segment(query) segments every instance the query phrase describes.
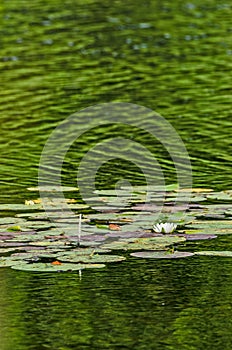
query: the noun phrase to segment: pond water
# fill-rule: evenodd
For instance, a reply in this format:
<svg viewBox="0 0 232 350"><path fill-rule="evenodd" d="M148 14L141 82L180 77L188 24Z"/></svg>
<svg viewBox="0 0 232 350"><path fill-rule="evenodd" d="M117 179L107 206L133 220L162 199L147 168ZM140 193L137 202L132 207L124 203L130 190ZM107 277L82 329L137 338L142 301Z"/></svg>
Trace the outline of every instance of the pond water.
<svg viewBox="0 0 232 350"><path fill-rule="evenodd" d="M0 31L1 54L0 59L1 83L0 108L1 133L0 140L1 161L0 170L1 186L0 203L21 203L35 197L25 188L37 185L38 167L43 146L54 128L69 115L89 106L107 102L131 102L148 107L159 113L171 123L183 140L189 153L193 169L193 185L222 190L231 188L231 153L232 149L231 134L232 121L231 112L232 26L231 22L232 6L228 1L131 1L65 0L37 0L33 2L22 0L3 0L0 5L1 26ZM231 299L232 261L227 258L197 257L191 260L175 261L142 261L135 259L98 271L84 271L81 280L77 274L36 274L0 269L0 320L1 350L55 349L59 350L80 349L166 349L170 350L199 349L232 349ZM96 141L104 136L117 134L113 128L103 126L83 135L78 146L71 149L64 162L63 183L70 186L76 186L76 167L83 155ZM97 177L97 187L111 188L119 178L123 177L137 184L143 184L139 170L128 162L114 160L103 166ZM148 135L135 134L135 138L146 143L155 154L163 169L167 183L172 183L175 179L172 163L166 151L156 144L152 144ZM227 236L222 245L231 245L231 239ZM214 247L215 242L206 244Z"/></svg>

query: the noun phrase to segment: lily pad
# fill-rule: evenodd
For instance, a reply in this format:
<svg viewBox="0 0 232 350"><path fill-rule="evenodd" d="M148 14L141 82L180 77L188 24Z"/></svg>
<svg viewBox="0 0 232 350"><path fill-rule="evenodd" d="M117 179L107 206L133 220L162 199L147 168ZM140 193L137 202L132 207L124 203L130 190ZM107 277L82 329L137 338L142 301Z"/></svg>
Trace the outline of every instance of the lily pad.
<svg viewBox="0 0 232 350"><path fill-rule="evenodd" d="M17 265L18 263L18 261L17 260L10 257L0 257L0 268L3 267L10 267L14 265Z"/></svg>
<svg viewBox="0 0 232 350"><path fill-rule="evenodd" d="M232 199L232 193L224 191L220 191L222 192L215 192L211 194L209 194L207 195L207 199L212 200L216 200L231 201Z"/></svg>
<svg viewBox="0 0 232 350"><path fill-rule="evenodd" d="M114 232L110 232L105 235L106 238L113 238L117 237L124 238L130 238L149 237L153 237L158 235L153 233L154 232L146 231L134 231L128 232L130 231L124 232L116 231ZM158 234L159 236L163 236L162 234Z"/></svg>
<svg viewBox="0 0 232 350"><path fill-rule="evenodd" d="M204 193L213 192L213 189L209 188L182 188L175 191L180 192L185 192L200 193Z"/></svg>
<svg viewBox="0 0 232 350"><path fill-rule="evenodd" d="M147 238L136 238L122 239L111 243L107 243L100 246L103 248L115 250L136 250L140 249L149 250L163 250L168 246L178 243L185 242L186 238L182 237L172 236L168 236L164 235L166 236Z"/></svg>
<svg viewBox="0 0 232 350"><path fill-rule="evenodd" d="M107 239L107 236L105 235L98 235L92 234L94 235L85 235L87 236L82 235L80 241L82 242L84 241L87 242L85 241L92 242L90 241L97 242L103 241ZM70 236L69 239L70 241L74 241L78 242L79 238L79 236Z"/></svg>
<svg viewBox="0 0 232 350"><path fill-rule="evenodd" d="M3 217L1 218L0 219L0 225L6 225L10 224L19 225L26 222L27 221L21 218L9 217Z"/></svg>
<svg viewBox="0 0 232 350"><path fill-rule="evenodd" d="M86 255L92 255L96 253L104 253L102 254L111 252L112 251L108 249L98 248L100 247L95 247L93 248L76 248L72 249L72 251L71 252L76 255L80 256L81 254L81 256Z"/></svg>
<svg viewBox="0 0 232 350"><path fill-rule="evenodd" d="M133 191L136 192L141 193L139 192L144 192L146 193L147 191L154 192L166 192L175 191L179 189L179 184L177 183L173 184L171 184L164 186L156 186L148 185L150 186L143 185L139 185L133 186ZM123 186L120 188L130 190L131 188L131 187L127 186Z"/></svg>
<svg viewBox="0 0 232 350"><path fill-rule="evenodd" d="M187 224L186 227L188 229L207 229L220 229L224 228L228 229L232 229L232 221L230 220L210 220L212 221L206 220L208 221L195 221L190 224Z"/></svg>
<svg viewBox="0 0 232 350"><path fill-rule="evenodd" d="M70 254L67 254L59 255L59 261L63 262L80 263L105 263L120 262L127 259L125 257L116 255L105 255L101 254L85 255L79 255L72 254L70 251Z"/></svg>
<svg viewBox="0 0 232 350"><path fill-rule="evenodd" d="M216 228L218 229L210 228L198 228L200 229L195 229L185 230L184 232L188 235L218 235L231 235L232 233L232 228Z"/></svg>
<svg viewBox="0 0 232 350"><path fill-rule="evenodd" d="M28 245L37 246L53 248L54 247L67 249L72 247L71 244L68 243L61 240L59 241L48 241L44 240L46 241L39 241L31 242L27 243Z"/></svg>
<svg viewBox="0 0 232 350"><path fill-rule="evenodd" d="M201 195L202 196L197 196L197 195L189 197L187 196L181 196L177 195L179 196L173 196L173 197L171 196L166 198L165 202L181 202L179 203L183 202L190 203L195 202L199 202L206 201L206 197L205 197Z"/></svg>
<svg viewBox="0 0 232 350"><path fill-rule="evenodd" d="M187 241L205 240L209 239L213 239L217 238L217 235L211 234L178 234L179 237L185 237Z"/></svg>
<svg viewBox="0 0 232 350"><path fill-rule="evenodd" d="M194 255L194 253L186 252L179 252L177 251L173 253L171 253L167 251L144 251L140 252L137 252L129 254L134 257L143 258L162 259L174 259L190 257Z"/></svg>
<svg viewBox="0 0 232 350"><path fill-rule="evenodd" d="M67 272L78 271L83 269L92 268L102 268L106 266L103 264L81 264L63 263L58 265L54 265L51 263L33 263L19 262L16 264L12 264L11 267L12 269L25 271L36 272Z"/></svg>
<svg viewBox="0 0 232 350"><path fill-rule="evenodd" d="M78 189L77 187L63 186L52 186L46 185L48 186L31 187L30 187L26 189L30 191L34 191L51 192L65 192L74 191L78 191Z"/></svg>
<svg viewBox="0 0 232 350"><path fill-rule="evenodd" d="M30 206L23 204L0 204L0 211L34 211L36 209L42 209L42 206L39 204L37 204Z"/></svg>
<svg viewBox="0 0 232 350"><path fill-rule="evenodd" d="M9 248L0 248L0 255L5 253L12 252L18 250L18 248L16 247L13 247Z"/></svg>
<svg viewBox="0 0 232 350"><path fill-rule="evenodd" d="M16 253L12 254L10 257L14 259L23 260L28 259L45 258L52 258L56 257L57 252L51 252L44 250L39 250L35 251L32 251Z"/></svg>
<svg viewBox="0 0 232 350"><path fill-rule="evenodd" d="M29 244L26 242L0 242L0 247L6 248L7 247L19 247L24 246Z"/></svg>
<svg viewBox="0 0 232 350"><path fill-rule="evenodd" d="M232 251L198 251L200 252L195 252L195 255L213 256L228 257L232 257Z"/></svg>

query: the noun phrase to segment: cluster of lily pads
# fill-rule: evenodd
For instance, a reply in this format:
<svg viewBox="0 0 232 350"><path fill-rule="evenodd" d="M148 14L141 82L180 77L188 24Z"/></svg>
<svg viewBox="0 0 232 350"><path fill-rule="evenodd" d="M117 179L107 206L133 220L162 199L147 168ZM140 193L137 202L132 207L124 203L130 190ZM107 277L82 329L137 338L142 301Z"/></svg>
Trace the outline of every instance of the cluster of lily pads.
<svg viewBox="0 0 232 350"><path fill-rule="evenodd" d="M232 251L200 251L196 252L182 251L186 241L194 241L217 238L218 235L227 235L232 234L232 191L215 192L210 189L183 189L179 190L177 185L167 186L165 192L154 189L154 193L144 205L146 188L139 186L135 187L129 202L124 206L123 201L123 194L126 189L121 188L121 205L111 206L103 204L111 200L115 204L116 192L109 190L96 191L102 203L98 208L102 212L90 210L87 204L81 204L72 199L67 199L67 207L72 210L72 217L59 216L59 195L57 199L51 216L44 210L40 200L29 200L22 204L0 204L0 267L10 267L17 270L41 272L66 271L80 271L86 268L103 268L109 263L123 262L130 257L139 258L165 259L182 258L198 255L211 255L232 257ZM155 222L156 215L161 210L159 221ZM65 188L73 192L78 190L75 188ZM38 187L30 190L38 191ZM182 250L177 250L179 244ZM184 202L188 202L187 207Z"/></svg>

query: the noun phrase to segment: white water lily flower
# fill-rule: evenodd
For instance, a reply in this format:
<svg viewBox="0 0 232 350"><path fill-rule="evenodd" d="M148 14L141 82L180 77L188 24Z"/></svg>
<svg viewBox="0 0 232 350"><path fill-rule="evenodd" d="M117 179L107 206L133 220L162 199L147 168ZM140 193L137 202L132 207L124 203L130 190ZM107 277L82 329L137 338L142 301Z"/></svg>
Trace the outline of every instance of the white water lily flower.
<svg viewBox="0 0 232 350"><path fill-rule="evenodd" d="M178 224L170 223L158 223L153 226L153 230L158 233L171 233L176 229L177 225Z"/></svg>

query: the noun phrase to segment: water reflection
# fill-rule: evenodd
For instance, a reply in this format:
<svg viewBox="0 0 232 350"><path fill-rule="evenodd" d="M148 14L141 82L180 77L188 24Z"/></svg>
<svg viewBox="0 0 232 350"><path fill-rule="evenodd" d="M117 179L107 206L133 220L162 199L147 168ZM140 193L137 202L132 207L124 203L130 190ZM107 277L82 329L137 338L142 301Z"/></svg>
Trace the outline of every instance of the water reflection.
<svg viewBox="0 0 232 350"><path fill-rule="evenodd" d="M224 344L223 348L228 349L231 344L230 336L232 329L231 323L226 321L231 317L231 264L230 260L221 259L219 264L217 259L199 258L168 262L140 261L124 263L117 267L112 265L103 271L84 271L82 281L77 274L32 274L10 271L2 268L0 278L4 283L0 296L1 314L0 318L4 350L13 348L17 343L18 349L29 349L33 343L33 348L47 349L110 349L114 348L131 349L157 348L178 349L183 348L204 349L217 348L217 343Z"/></svg>
<svg viewBox="0 0 232 350"><path fill-rule="evenodd" d="M23 0L2 3L1 11L3 16L1 32L1 57L0 61L1 81L4 88L0 97L1 111L1 150L2 160L0 171L2 182L1 201L7 201L10 195L16 201L22 200L25 188L29 185L37 185L37 166L44 143L58 122L64 119L70 114L88 106L103 102L118 101L136 103L154 109L170 121L184 140L191 156L194 169L194 184L199 185L207 185L222 189L231 185L230 166L231 158L230 125L231 57L230 20L231 8L229 4L211 4L172 2L160 3L156 1L146 2L129 1L126 6L120 1L114 4L100 3L96 1L78 1L78 5L72 0L67 1L65 6L58 0L47 2L41 0L27 6ZM172 164L166 166L167 181L173 182ZM162 151L154 147L158 159L162 164L163 156ZM128 163L128 170L133 178L134 170ZM69 178L64 176L64 181L68 184ZM111 184L108 178L106 186Z"/></svg>

